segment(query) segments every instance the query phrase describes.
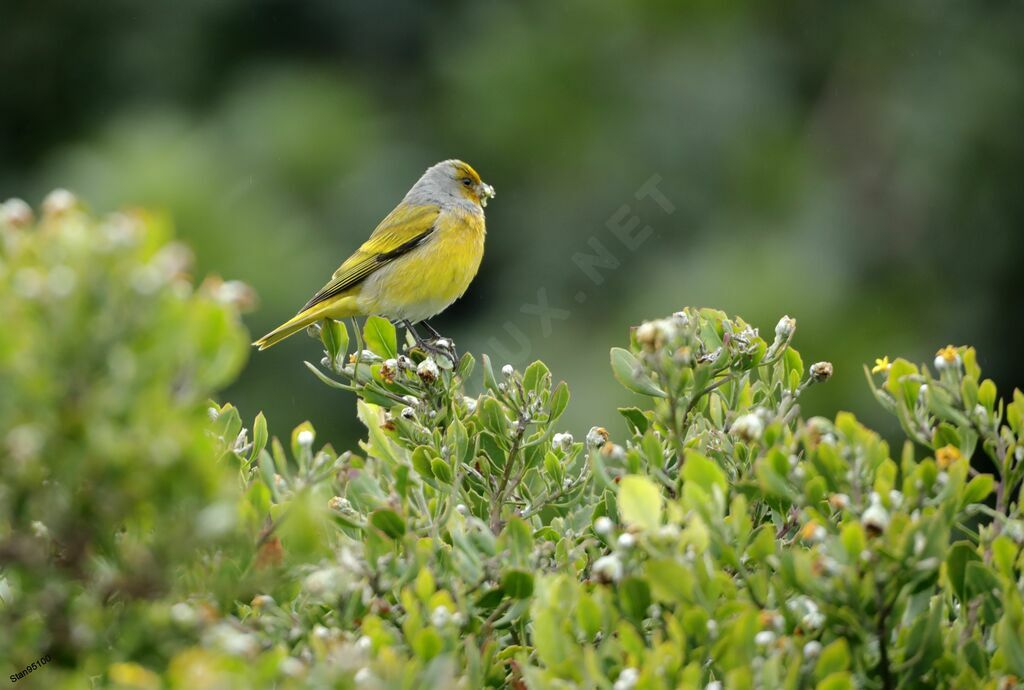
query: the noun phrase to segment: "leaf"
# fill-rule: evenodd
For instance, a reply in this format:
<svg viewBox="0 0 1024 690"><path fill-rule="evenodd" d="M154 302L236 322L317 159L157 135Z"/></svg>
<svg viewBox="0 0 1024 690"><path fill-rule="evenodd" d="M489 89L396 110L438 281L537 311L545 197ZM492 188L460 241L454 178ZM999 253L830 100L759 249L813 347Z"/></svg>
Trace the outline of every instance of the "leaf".
<svg viewBox="0 0 1024 690"><path fill-rule="evenodd" d="M253 435L252 448L248 460L251 464L258 456L265 447L269 439L268 427L266 419L262 411L257 414L254 421L253 428Z"/></svg>
<svg viewBox="0 0 1024 690"><path fill-rule="evenodd" d="M946 560L947 568L947 574L955 594L962 604L967 603L965 577L967 564L972 561L981 561L973 545L965 541L959 541L951 546Z"/></svg>
<svg viewBox="0 0 1024 690"><path fill-rule="evenodd" d="M429 660L436 656L443 648L443 641L433 627L427 627L420 630L413 635L412 641L412 645L413 650L418 657L425 661Z"/></svg>
<svg viewBox="0 0 1024 690"><path fill-rule="evenodd" d="M330 319L325 319L321 324L321 328L320 333L322 342L327 353L332 362L340 361L339 356L343 358L347 352L349 341L349 337L346 326L343 322Z"/></svg>
<svg viewBox="0 0 1024 690"><path fill-rule="evenodd" d="M1005 658L1014 674L1018 676L1024 676L1024 603L1015 587L1010 587L1006 602L1006 612L996 629L996 638Z"/></svg>
<svg viewBox="0 0 1024 690"><path fill-rule="evenodd" d="M452 450L456 463L468 462L467 454L469 449L469 443L467 431L465 425L456 417L450 424L446 433L446 442Z"/></svg>
<svg viewBox="0 0 1024 690"><path fill-rule="evenodd" d="M619 593L620 603L624 612L636 622L642 621L647 616L647 612L652 602L650 588L646 580L635 576L631 576L622 580L619 586Z"/></svg>
<svg viewBox="0 0 1024 690"><path fill-rule="evenodd" d="M427 479L433 479L434 477L431 465L431 460L430 449L426 446L418 446L413 452L411 456L411 461L414 468L421 476Z"/></svg>
<svg viewBox="0 0 1024 690"><path fill-rule="evenodd" d="M963 492L961 503L962 507L983 502L992 492L995 484L993 475L987 474L982 474L976 476L968 483Z"/></svg>
<svg viewBox="0 0 1024 690"><path fill-rule="evenodd" d="M670 603L684 604L692 602L694 594L694 577L692 573L670 557L650 560L645 563L645 575L655 596L658 600Z"/></svg>
<svg viewBox="0 0 1024 690"><path fill-rule="evenodd" d="M622 521L626 524L650 531L654 531L660 526L662 511L663 497L657 486L645 476L637 475L627 475L620 481L618 496L618 507Z"/></svg>
<svg viewBox="0 0 1024 690"><path fill-rule="evenodd" d="M849 562L856 563L859 561L861 553L865 550L867 542L865 530L859 522L849 522L842 527L840 534L840 540L847 554Z"/></svg>
<svg viewBox="0 0 1024 690"><path fill-rule="evenodd" d="M829 675L823 679L815 686L816 690L854 690L854 686L850 672L838 672Z"/></svg>
<svg viewBox="0 0 1024 690"><path fill-rule="evenodd" d="M456 371L457 376L463 381L466 381L471 375L475 367L475 359L472 354L467 352L463 354Z"/></svg>
<svg viewBox="0 0 1024 690"><path fill-rule="evenodd" d="M618 412L624 417L631 432L635 435L643 435L646 431L649 425L649 421L643 411L636 407L624 407L618 408Z"/></svg>
<svg viewBox="0 0 1024 690"><path fill-rule="evenodd" d="M532 595L534 588L534 581L532 573L526 570L520 569L509 569L502 575L501 587L509 597L516 599L527 599Z"/></svg>
<svg viewBox="0 0 1024 690"><path fill-rule="evenodd" d="M497 394L499 391L497 383L489 356L483 353L482 357L483 383L485 388Z"/></svg>
<svg viewBox="0 0 1024 690"><path fill-rule="evenodd" d="M479 410L478 414L485 427L498 437L508 436L509 428L509 421L505 414L503 406L495 398L488 396L484 396L480 401L478 405Z"/></svg>
<svg viewBox="0 0 1024 690"><path fill-rule="evenodd" d="M968 561L965 567L965 590L967 599L972 599L980 594L984 594L988 596L998 596L994 593L1001 593L1003 588L998 576L986 565L979 561Z"/></svg>
<svg viewBox="0 0 1024 690"><path fill-rule="evenodd" d="M453 473L451 468L447 461L439 457L435 457L430 460L431 471L437 480L445 484L450 484L453 479Z"/></svg>
<svg viewBox="0 0 1024 690"><path fill-rule="evenodd" d="M570 397L569 389L566 382L562 381L557 384L551 396L549 418L548 422L552 423L560 417L567 407Z"/></svg>
<svg viewBox="0 0 1024 690"><path fill-rule="evenodd" d="M683 481L696 483L710 495L714 492L711 487L718 486L724 495L728 488L728 484L725 474L717 464L700 453L688 449L685 453L685 459L682 470Z"/></svg>
<svg viewBox="0 0 1024 690"><path fill-rule="evenodd" d="M539 395L542 391L544 382L550 377L550 372L547 366L541 361L535 361L528 366L523 375L523 379L522 384L525 391L534 391Z"/></svg>
<svg viewBox="0 0 1024 690"><path fill-rule="evenodd" d="M393 510L386 508L381 508L371 513L369 520L372 525L393 539L397 539L401 537L405 534L406 528L404 520Z"/></svg>
<svg viewBox="0 0 1024 690"><path fill-rule="evenodd" d="M838 638L822 650L814 670L816 678L823 679L831 674L848 670L850 665L850 655L849 646L845 638Z"/></svg>
<svg viewBox="0 0 1024 690"><path fill-rule="evenodd" d="M654 397L668 397L643 371L634 355L623 348L615 347L610 350L612 371L615 377L624 387L633 392Z"/></svg>
<svg viewBox="0 0 1024 690"><path fill-rule="evenodd" d="M384 359L395 358L398 353L396 331L395 327L388 320L378 316L369 316L366 321L363 330L364 343L368 349Z"/></svg>

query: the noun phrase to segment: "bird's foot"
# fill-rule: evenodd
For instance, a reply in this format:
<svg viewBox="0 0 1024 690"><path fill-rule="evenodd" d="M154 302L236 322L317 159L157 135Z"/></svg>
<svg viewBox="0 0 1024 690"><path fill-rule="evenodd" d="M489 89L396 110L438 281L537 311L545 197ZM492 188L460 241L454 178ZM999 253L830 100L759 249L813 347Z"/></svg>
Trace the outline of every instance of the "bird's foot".
<svg viewBox="0 0 1024 690"><path fill-rule="evenodd" d="M408 333L414 342L411 347L407 347L407 349L418 349L426 354L435 356L443 356L449 359L453 366L458 363L458 353L452 340L444 337L428 325L428 329L434 337L430 338L423 338L419 334L408 322L404 322Z"/></svg>
<svg viewBox="0 0 1024 690"><path fill-rule="evenodd" d="M453 342L447 338L428 339L419 340L415 343L414 348L419 349L425 353L436 357L443 356L449 359L453 366L458 362L458 353Z"/></svg>

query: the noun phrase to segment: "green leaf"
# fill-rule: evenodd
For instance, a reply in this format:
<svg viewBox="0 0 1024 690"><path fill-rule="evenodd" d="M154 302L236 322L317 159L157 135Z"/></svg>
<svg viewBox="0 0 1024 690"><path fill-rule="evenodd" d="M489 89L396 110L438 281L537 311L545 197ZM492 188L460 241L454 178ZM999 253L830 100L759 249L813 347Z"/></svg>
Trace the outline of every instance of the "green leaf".
<svg viewBox="0 0 1024 690"><path fill-rule="evenodd" d="M482 355L483 383L485 388L497 394L499 391L497 383L489 356L485 354Z"/></svg>
<svg viewBox="0 0 1024 690"><path fill-rule="evenodd" d="M498 437L503 437L508 435L509 429L509 421L504 412L503 406L495 398L488 396L484 396L480 401L478 405L478 414L485 427Z"/></svg>
<svg viewBox="0 0 1024 690"><path fill-rule="evenodd" d="M993 592L1002 592L1003 588L998 576L986 565L979 561L967 561L964 576L966 599L972 599L980 594L984 594L988 596L993 596Z"/></svg>
<svg viewBox="0 0 1024 690"><path fill-rule="evenodd" d="M845 638L838 638L822 650L819 658L815 666L815 676L821 680L832 674L849 670L850 662L850 655L849 646Z"/></svg>
<svg viewBox="0 0 1024 690"><path fill-rule="evenodd" d="M646 431L649 425L649 421L643 411L636 407L623 407L617 409L626 421L630 431L635 435L643 435Z"/></svg>
<svg viewBox="0 0 1024 690"><path fill-rule="evenodd" d="M706 491L709 495L713 494L712 487L717 486L725 494L728 488L728 484L725 474L717 464L700 453L688 449L685 453L685 459L682 470L683 481L694 483Z"/></svg>
<svg viewBox="0 0 1024 690"><path fill-rule="evenodd" d="M994 410L997 396L997 389L995 383L990 379L986 379L979 385L978 396L978 401L984 408L990 412Z"/></svg>
<svg viewBox="0 0 1024 690"><path fill-rule="evenodd" d="M420 630L413 635L412 644L413 652L422 660L427 661L433 658L439 654L443 648L443 642L439 634L431 627L427 627Z"/></svg>
<svg viewBox="0 0 1024 690"><path fill-rule="evenodd" d="M467 352L463 354L456 371L457 376L463 381L468 380L475 368L475 359L472 354Z"/></svg>
<svg viewBox="0 0 1024 690"><path fill-rule="evenodd" d="M369 316L366 321L363 330L364 343L368 349L384 359L395 358L398 353L396 331L395 327L388 320L378 316Z"/></svg>
<svg viewBox="0 0 1024 690"><path fill-rule="evenodd" d="M1010 587L1006 601L1005 613L996 630L996 639L1012 672L1019 677L1024 675L1024 603L1015 587Z"/></svg>
<svg viewBox="0 0 1024 690"><path fill-rule="evenodd" d="M268 427L266 419L262 411L257 414L254 422L252 448L248 459L251 464L265 447L269 439Z"/></svg>
<svg viewBox="0 0 1024 690"><path fill-rule="evenodd" d="M411 456L411 462L415 470L423 477L427 479L434 479L431 463L432 459L431 454L431 450L426 446L420 446L415 448Z"/></svg>
<svg viewBox="0 0 1024 690"><path fill-rule="evenodd" d="M551 395L549 418L549 423L552 423L562 415L568 404L570 397L569 389L566 383L563 381L558 383Z"/></svg>
<svg viewBox="0 0 1024 690"><path fill-rule="evenodd" d="M465 425L456 417L450 424L446 433L446 443L452 450L452 455L457 463L469 462L467 456L469 449L469 445L468 434Z"/></svg>
<svg viewBox="0 0 1024 690"><path fill-rule="evenodd" d="M747 550L747 556L754 561L760 561L775 553L776 547L776 541L774 528L769 524L765 524L758 529Z"/></svg>
<svg viewBox="0 0 1024 690"><path fill-rule="evenodd" d="M837 672L829 675L823 679L815 686L815 690L854 690L855 686L853 682L850 672Z"/></svg>
<svg viewBox="0 0 1024 690"><path fill-rule="evenodd" d="M372 525L383 532L388 536L394 539L398 539L404 535L406 530L406 526L404 520L393 510L386 508L380 508L371 513L369 520Z"/></svg>
<svg viewBox="0 0 1024 690"><path fill-rule="evenodd" d="M637 475L627 475L620 481L618 496L618 508L623 522L628 525L651 531L657 530L661 522L663 497L658 487L645 476Z"/></svg>
<svg viewBox="0 0 1024 690"><path fill-rule="evenodd" d="M850 562L855 563L859 561L861 553L865 550L867 542L865 530L859 522L849 522L843 526L840 535L840 540Z"/></svg>
<svg viewBox="0 0 1024 690"><path fill-rule="evenodd" d="M961 501L961 506L966 506L983 502L992 492L995 484L994 477L989 474L980 474L971 479L971 480L964 489Z"/></svg>
<svg viewBox="0 0 1024 690"><path fill-rule="evenodd" d="M951 546L946 560L947 568L947 574L954 592L961 603L967 603L965 577L967 564L972 561L981 561L973 545L965 541L960 541Z"/></svg>
<svg viewBox="0 0 1024 690"><path fill-rule="evenodd" d="M659 388L643 371L634 355L624 348L615 347L610 350L612 371L615 377L624 387L633 392L654 397L667 397L666 393Z"/></svg>
<svg viewBox="0 0 1024 690"><path fill-rule="evenodd" d="M694 592L694 575L675 560L667 558L651 559L645 563L645 575L655 596L660 600L669 603L685 604L693 602Z"/></svg>
<svg viewBox="0 0 1024 690"><path fill-rule="evenodd" d="M646 617L648 609L652 603L650 588L646 580L635 576L631 576L622 580L619 587L620 604L625 614L636 622L642 621Z"/></svg>
<svg viewBox="0 0 1024 690"><path fill-rule="evenodd" d="M431 459L431 470L434 476L439 481L445 484L450 484L453 479L453 473L451 468L447 461L439 457L435 457Z"/></svg>
<svg viewBox="0 0 1024 690"><path fill-rule="evenodd" d="M343 358L347 351L349 342L349 338L346 326L343 322L330 319L325 319L321 324L321 329L320 333L322 342L326 351L332 362L339 361L339 356Z"/></svg>
<svg viewBox="0 0 1024 690"><path fill-rule="evenodd" d="M542 391L544 382L550 377L550 372L547 366L541 361L535 361L528 366L523 375L523 380L522 384L525 391L534 391L539 395Z"/></svg>
<svg viewBox="0 0 1024 690"><path fill-rule="evenodd" d="M524 599L528 598L532 595L534 588L534 581L532 573L523 569L509 569L502 575L501 587L509 597L516 599Z"/></svg>
<svg viewBox="0 0 1024 690"><path fill-rule="evenodd" d="M576 611L578 624L583 631L588 640L593 640L601 630L602 624L602 615L600 607L593 597L588 594L584 593L580 596Z"/></svg>

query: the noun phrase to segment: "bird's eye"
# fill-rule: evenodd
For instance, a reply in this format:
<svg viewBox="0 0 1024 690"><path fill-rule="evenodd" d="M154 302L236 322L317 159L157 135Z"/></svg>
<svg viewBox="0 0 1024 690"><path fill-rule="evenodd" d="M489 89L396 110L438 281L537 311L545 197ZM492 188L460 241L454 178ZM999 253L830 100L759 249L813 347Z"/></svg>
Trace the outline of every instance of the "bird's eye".
<svg viewBox="0 0 1024 690"><path fill-rule="evenodd" d="M461 179L462 184L467 187L471 186L472 182L471 178L465 177Z"/></svg>

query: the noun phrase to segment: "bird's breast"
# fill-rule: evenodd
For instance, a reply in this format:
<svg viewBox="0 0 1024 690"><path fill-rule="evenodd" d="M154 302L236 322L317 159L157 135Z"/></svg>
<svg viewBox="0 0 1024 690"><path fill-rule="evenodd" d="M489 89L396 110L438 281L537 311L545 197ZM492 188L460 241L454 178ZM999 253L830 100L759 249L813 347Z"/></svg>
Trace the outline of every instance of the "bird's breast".
<svg viewBox="0 0 1024 690"><path fill-rule="evenodd" d="M454 209L442 211L435 222L434 230L423 244L372 276L367 282L363 295L370 313L377 313L396 319L423 320L441 312L465 292L478 271L483 255L486 230L483 214Z"/></svg>

